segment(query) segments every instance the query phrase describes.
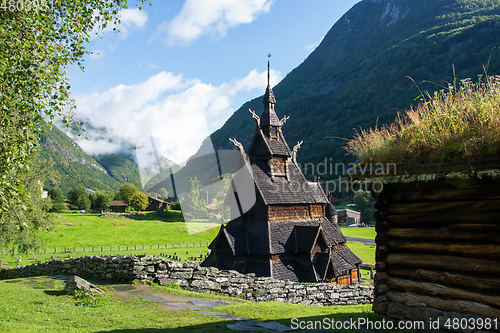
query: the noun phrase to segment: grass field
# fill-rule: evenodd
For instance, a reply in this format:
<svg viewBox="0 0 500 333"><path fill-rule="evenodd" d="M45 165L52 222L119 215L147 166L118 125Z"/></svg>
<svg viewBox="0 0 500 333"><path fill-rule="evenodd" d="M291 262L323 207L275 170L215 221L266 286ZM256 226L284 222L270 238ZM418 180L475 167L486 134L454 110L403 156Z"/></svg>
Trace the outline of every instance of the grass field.
<svg viewBox="0 0 500 333"><path fill-rule="evenodd" d="M90 255L123 254L145 254L158 256L162 254L180 256L182 261L190 257L204 255L208 253L207 245L216 237L219 225L215 223L191 222L166 222L158 220L153 212L149 212L144 215L135 216L136 219L103 217L98 214L62 213L55 215L54 219L55 223L53 230L40 232L39 237L45 241L45 249L28 255L22 255L21 264L25 266L36 262L34 257L43 262L50 260L51 256L61 259ZM374 264L375 247L359 243L348 242L348 246L366 263ZM375 238L375 232L373 228L353 228L343 227L342 232L347 236L366 238ZM0 257L3 266L13 266L17 265L15 257L20 257L17 253L13 256L8 254L7 249L3 249L3 253ZM196 233L190 233L190 231L201 231Z"/></svg>
<svg viewBox="0 0 500 333"><path fill-rule="evenodd" d="M7 332L182 332L232 332L226 327L229 322L214 316L204 316L191 311L159 311L159 304L136 299L125 299L107 293L105 297L93 301L80 295L68 295L62 291L64 285L62 281L38 277L15 280L0 281L0 307L2 311L0 318L0 328ZM49 252L35 255L38 260L45 261L50 260L50 249L57 248L56 258L76 257L92 254L102 255L109 254L144 254L159 256L160 253L170 255L177 254L183 261L188 257L207 253L206 243L212 241L218 231L218 224L199 223L195 226L181 222L167 222L159 221L150 213L135 219L102 217L98 214L86 214L64 213L55 218L54 229L49 232L41 232L40 236L45 242ZM213 310L263 321L277 321L287 326L291 326L291 318L319 321L326 319L335 320L365 318L377 320L377 316L371 312L371 305L364 305L329 307L315 307L277 302L264 302L258 303L238 300L238 303L218 307ZM373 265L375 247L353 242L347 242L352 251L365 262ZM177 295L214 298L214 295L202 295L178 289L154 286L155 290ZM352 236L368 238L367 228L342 228ZM4 253L1 257L4 266L16 266L16 261L13 256ZM21 264L26 265L34 263L33 254L22 258ZM173 243L182 247L164 249L165 243L169 246ZM369 278L369 271L362 270L363 278ZM189 230L204 230L190 235ZM186 248L186 242L190 245L194 242L197 246ZM85 245L87 251L81 252ZM348 332L343 330L335 330L339 332ZM196 243L204 243L200 247ZM119 252L117 244L121 244ZM94 252L90 252L94 245Z"/></svg>
<svg viewBox="0 0 500 333"><path fill-rule="evenodd" d="M234 332L226 327L230 322L214 316L204 316L190 310L180 311L160 311L161 304L145 301L139 298L125 298L107 293L103 298L98 298L94 301L80 294L72 295L63 292L64 281L42 278L27 278L0 282L0 306L2 313L0 320L0 328L7 332L161 332ZM310 320L321 321L325 318L337 321L344 319L368 318L373 321L382 319L371 312L371 305L316 307L277 302L252 302L233 299L234 304L211 308L214 310L263 321L274 320L291 327L291 317L306 321ZM185 296L191 296L207 299L216 298L212 295L179 291ZM156 286L155 291L176 294L179 290ZM348 332L343 329L336 332Z"/></svg>

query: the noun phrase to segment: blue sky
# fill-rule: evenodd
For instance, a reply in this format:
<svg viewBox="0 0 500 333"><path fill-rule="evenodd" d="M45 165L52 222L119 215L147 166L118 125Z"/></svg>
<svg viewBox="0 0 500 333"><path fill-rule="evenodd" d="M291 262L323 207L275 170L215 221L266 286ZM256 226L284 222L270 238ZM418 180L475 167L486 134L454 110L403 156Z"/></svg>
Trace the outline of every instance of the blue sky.
<svg viewBox="0 0 500 333"><path fill-rule="evenodd" d="M272 85L274 85L307 58L338 19L359 0L197 0L175 1L151 0L151 6L146 5L141 12L133 6L123 12L119 35L107 30L100 38L93 38L87 48L96 54L86 57L84 73L75 67L69 68L68 75L77 106L75 118L88 119L94 127L102 129L87 132L88 140L77 138L79 145L89 154L114 153L132 146L137 147L153 132L163 148L162 155L178 163L195 153L202 139L224 124L225 120L246 101L263 94L266 86L267 54L271 53Z"/></svg>

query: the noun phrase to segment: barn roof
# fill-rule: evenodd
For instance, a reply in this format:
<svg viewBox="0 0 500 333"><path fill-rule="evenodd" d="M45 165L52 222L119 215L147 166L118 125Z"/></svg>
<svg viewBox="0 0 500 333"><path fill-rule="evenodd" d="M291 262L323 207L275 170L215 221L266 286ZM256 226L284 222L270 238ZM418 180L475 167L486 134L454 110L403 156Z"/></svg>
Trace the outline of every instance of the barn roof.
<svg viewBox="0 0 500 333"><path fill-rule="evenodd" d="M150 196L149 199L150 204L153 200L154 201L164 204L165 203L169 205L170 205L170 203L166 201Z"/></svg>
<svg viewBox="0 0 500 333"><path fill-rule="evenodd" d="M111 201L109 205L111 207L124 207L128 206L128 201Z"/></svg>
<svg viewBox="0 0 500 333"><path fill-rule="evenodd" d="M360 212L349 209L338 209L337 212L338 218L346 217L353 218L359 218L361 217L361 213Z"/></svg>

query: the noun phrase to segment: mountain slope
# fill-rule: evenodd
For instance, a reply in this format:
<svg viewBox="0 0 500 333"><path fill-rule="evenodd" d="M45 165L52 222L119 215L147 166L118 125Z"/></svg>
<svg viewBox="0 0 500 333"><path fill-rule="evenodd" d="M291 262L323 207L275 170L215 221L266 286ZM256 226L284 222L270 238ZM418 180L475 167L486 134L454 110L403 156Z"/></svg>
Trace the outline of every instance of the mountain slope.
<svg viewBox="0 0 500 333"><path fill-rule="evenodd" d="M88 155L70 138L55 126L51 128L45 127L45 133L40 136L40 145L39 154L42 159L50 160L53 164L54 168L60 175L57 177L58 185L66 194L72 188L80 184L90 189L111 190L115 191L119 189L122 183L127 182L126 178L120 181L112 177L105 168L92 157Z"/></svg>
<svg viewBox="0 0 500 333"><path fill-rule="evenodd" d="M500 1L432 0L364 0L357 4L334 25L314 52L299 66L290 73L273 89L276 99L276 112L280 118L287 114L291 117L283 127L283 132L290 146L301 140L305 140L298 154L298 161L318 164L326 159L335 163L351 161L341 146L360 128L373 127L392 122L398 112L418 102L419 90L431 92L442 89L454 81L454 72L457 79L470 78L477 79L477 75L484 73L484 65L489 75L500 74ZM234 136L248 149L255 130L255 124L248 111L249 107L259 114L263 111L262 96L246 103L232 115L222 128L210 135L216 149L235 149L227 139ZM334 175L326 173L320 176L329 178ZM408 76L418 83L418 88Z"/></svg>
<svg viewBox="0 0 500 333"><path fill-rule="evenodd" d="M134 183L138 188L142 188L142 185L138 167L130 158L122 155L110 154L98 155L100 156L95 157L96 161L105 168L109 175L111 176L120 183Z"/></svg>

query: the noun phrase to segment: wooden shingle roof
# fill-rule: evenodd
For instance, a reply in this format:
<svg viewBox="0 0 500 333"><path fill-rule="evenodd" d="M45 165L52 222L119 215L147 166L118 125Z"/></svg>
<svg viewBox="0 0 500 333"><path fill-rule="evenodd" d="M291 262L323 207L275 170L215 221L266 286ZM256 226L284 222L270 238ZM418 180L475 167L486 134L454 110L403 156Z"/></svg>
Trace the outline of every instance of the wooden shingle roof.
<svg viewBox="0 0 500 333"><path fill-rule="evenodd" d="M328 202L328 200L317 183L309 183L303 176L298 166L293 163L288 163L289 179L282 177L275 177L274 179L269 175L270 171L269 165L261 160L250 160L252 172L255 184L260 194L266 205L287 204L302 204L319 203L323 204Z"/></svg>

